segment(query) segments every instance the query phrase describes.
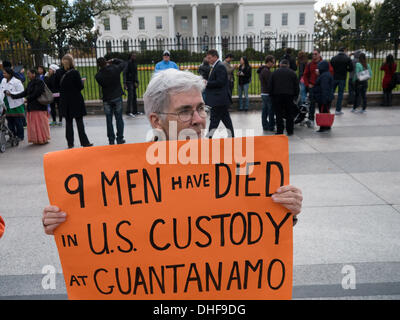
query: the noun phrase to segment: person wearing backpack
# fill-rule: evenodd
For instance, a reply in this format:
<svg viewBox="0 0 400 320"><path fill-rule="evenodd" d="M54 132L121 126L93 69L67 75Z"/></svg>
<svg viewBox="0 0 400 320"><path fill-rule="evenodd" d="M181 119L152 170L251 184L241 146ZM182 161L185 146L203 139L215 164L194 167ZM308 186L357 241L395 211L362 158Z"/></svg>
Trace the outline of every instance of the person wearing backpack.
<svg viewBox="0 0 400 320"><path fill-rule="evenodd" d="M360 110L360 113L365 113L367 106L367 97L368 81L372 76L372 71L370 66L367 62L367 59L365 53L360 53L359 60L356 65L355 73L353 79L355 90L355 101L351 112L356 112L361 100L362 100L362 110Z"/></svg>

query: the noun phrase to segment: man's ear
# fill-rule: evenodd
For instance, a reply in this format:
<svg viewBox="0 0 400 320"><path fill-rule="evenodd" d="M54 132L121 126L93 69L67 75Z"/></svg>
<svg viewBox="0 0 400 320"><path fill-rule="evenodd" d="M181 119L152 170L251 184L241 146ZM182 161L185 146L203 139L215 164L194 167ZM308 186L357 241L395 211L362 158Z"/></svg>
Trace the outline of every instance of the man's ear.
<svg viewBox="0 0 400 320"><path fill-rule="evenodd" d="M152 128L157 129L163 129L161 125L161 120L159 114L155 113L151 113L149 116L149 120L152 127Z"/></svg>

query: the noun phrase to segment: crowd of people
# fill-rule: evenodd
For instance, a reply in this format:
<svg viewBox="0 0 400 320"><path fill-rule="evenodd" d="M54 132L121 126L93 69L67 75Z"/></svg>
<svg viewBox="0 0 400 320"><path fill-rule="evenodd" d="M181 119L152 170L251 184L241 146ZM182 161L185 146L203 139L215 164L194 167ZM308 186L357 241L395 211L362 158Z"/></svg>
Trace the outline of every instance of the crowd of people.
<svg viewBox="0 0 400 320"><path fill-rule="evenodd" d="M329 113L334 97L334 93L338 90L335 113L336 117L343 115L342 109L344 92L347 84L349 92L347 103L353 106L352 112L365 113L367 108L367 96L368 82L372 75L371 67L367 60L366 54L359 50L348 55L346 48L342 48L330 61L323 59L319 50L314 48L310 62L305 52L299 52L296 60L291 49L286 49L285 53L278 61L271 55L267 56L263 65L257 71L261 87L262 111L262 126L264 130L283 134L285 130L288 135L293 135L295 118L302 106L307 105L307 127L315 128L315 111L317 107L320 114ZM67 53L61 60L61 66L51 64L47 69L43 66L27 70L28 83L24 88L25 76L24 69L13 67L9 61L3 61L0 77L0 103L5 105L8 127L19 141L25 140L24 127L27 127L28 142L35 144L47 144L51 138L49 127L62 126L62 119L65 119L65 132L68 148L75 147L73 123L75 118L81 147L89 147L93 145L86 134L83 118L87 113L82 92L85 81L75 67L73 56ZM234 136L233 124L229 113L236 79L239 99L239 111L248 111L250 103L249 94L249 87L252 80L253 70L246 55L239 58L239 67L232 64L234 56L228 53L222 62L217 51L212 49L207 52L205 59L198 70L206 86L202 94L203 99L210 108L209 138L222 120L230 136ZM126 115L134 118L139 114L137 104L137 89L139 85L138 69L134 52L127 61L116 59L107 60L102 57L97 60L99 70L95 78L101 88L104 111L106 119L109 144L124 144L123 96L127 90ZM384 72L382 84L383 92L383 101L381 105L392 106L393 77L397 69L393 55L389 54L380 69ZM164 50L161 61L156 64L154 74L170 69L180 70L176 63L171 60L171 52ZM328 132L332 126L323 125L315 132ZM48 90L54 96L46 103L42 102ZM113 116L116 120L116 135L113 126ZM123 76L123 87L120 80L121 72Z"/></svg>

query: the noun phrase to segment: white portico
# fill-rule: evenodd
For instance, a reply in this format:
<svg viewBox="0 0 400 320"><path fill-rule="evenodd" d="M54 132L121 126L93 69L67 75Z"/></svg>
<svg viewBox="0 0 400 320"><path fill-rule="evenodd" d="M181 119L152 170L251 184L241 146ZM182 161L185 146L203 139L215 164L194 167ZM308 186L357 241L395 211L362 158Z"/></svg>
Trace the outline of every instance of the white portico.
<svg viewBox="0 0 400 320"><path fill-rule="evenodd" d="M99 39L104 41L131 39L171 39L177 36L183 38L214 37L257 36L268 33L289 34L293 35L304 34L312 34L314 30L314 0L243 0L237 1L227 0L131 0L132 10L127 17L111 15L96 21L101 35Z"/></svg>

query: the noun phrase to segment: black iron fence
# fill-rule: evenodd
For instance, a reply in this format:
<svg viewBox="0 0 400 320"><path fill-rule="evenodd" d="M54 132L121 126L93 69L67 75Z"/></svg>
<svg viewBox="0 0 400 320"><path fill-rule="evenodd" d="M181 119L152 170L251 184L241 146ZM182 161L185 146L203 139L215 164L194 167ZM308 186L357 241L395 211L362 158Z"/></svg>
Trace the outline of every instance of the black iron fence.
<svg viewBox="0 0 400 320"><path fill-rule="evenodd" d="M52 63L60 65L61 57L68 52L74 56L77 69L86 80L83 93L86 100L97 100L101 98L100 90L95 80L95 75L97 71L96 59L102 56L109 58L118 57L126 60L131 52L135 52L137 56L139 84L138 97L142 97L154 72L155 64L162 60L162 54L164 50L169 50L171 54L171 60L177 63L181 70L189 70L196 73L205 56L207 50L213 48L218 50L223 57L229 52L234 56L233 65L238 68L240 57L246 56L252 67L252 79L249 89L249 95L259 95L261 90L257 72L258 67L263 63L266 55L272 55L279 61L284 54L285 48L291 48L294 58L301 51L305 52L310 60L313 48L319 48L323 58L329 60L337 53L339 48L345 46L350 53L361 49L366 55L374 75L369 81L369 91L381 91L384 73L380 69L388 53L397 56L397 49L390 39L370 39L352 38L334 39L322 38L317 35L282 35L270 34L265 36L243 37L224 37L220 38L205 36L197 38L149 39L97 41L92 46L80 47L66 47L59 49L53 47L41 48L33 48L25 43L14 43L10 42L0 43L0 60L10 60L14 66L19 65L26 69L41 65L46 68ZM237 95L237 84L234 90L234 95Z"/></svg>

